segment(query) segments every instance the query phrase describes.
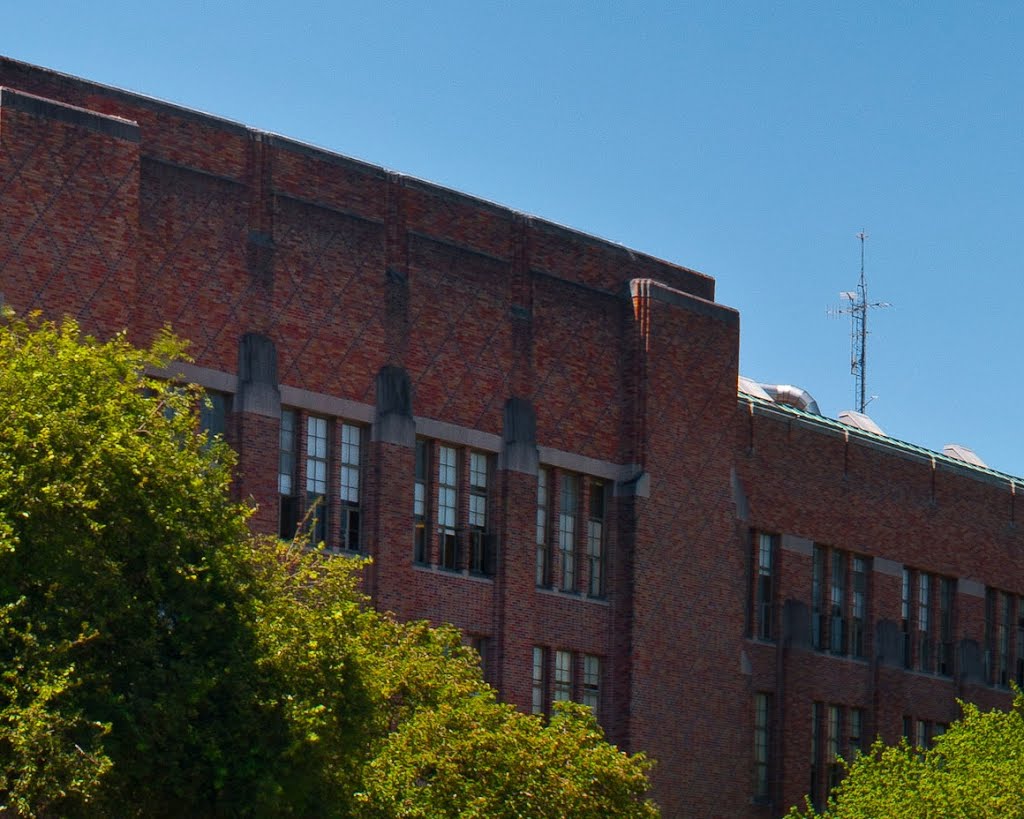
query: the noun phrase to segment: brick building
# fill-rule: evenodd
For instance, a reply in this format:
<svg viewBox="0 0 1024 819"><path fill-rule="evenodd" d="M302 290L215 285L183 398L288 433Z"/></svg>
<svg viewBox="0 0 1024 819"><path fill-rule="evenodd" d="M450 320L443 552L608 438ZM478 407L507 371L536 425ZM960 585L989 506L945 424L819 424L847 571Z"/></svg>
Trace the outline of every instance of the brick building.
<svg viewBox="0 0 1024 819"><path fill-rule="evenodd" d="M289 535L312 504L319 504L318 535L334 550L372 555L366 586L378 606L402 616L455 623L480 650L488 679L522 710L545 711L553 699L574 698L593 705L612 742L657 758L654 791L667 816L775 816L836 776L832 758L880 734L892 742L903 732L924 743L958 715L954 697L1005 706L1008 681L1024 677L1024 542L1015 522L1015 479L956 457L927 452L858 426L823 418L799 391L738 384L739 315L716 302L712 278L453 191L228 121L10 60L0 59L0 293L16 310L75 316L86 331L103 337L122 329L141 344L166 324L191 341L195 363L175 370L211 394L206 423L222 429L239 454L238 492L258 504L255 526Z"/></svg>

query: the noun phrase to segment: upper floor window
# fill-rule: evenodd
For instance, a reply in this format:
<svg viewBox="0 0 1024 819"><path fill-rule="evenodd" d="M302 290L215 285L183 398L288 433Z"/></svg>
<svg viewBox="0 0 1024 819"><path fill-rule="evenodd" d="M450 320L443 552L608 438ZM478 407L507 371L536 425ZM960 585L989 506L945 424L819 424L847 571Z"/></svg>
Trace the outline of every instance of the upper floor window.
<svg viewBox="0 0 1024 819"><path fill-rule="evenodd" d="M423 439L417 439L415 445L414 511L414 559L416 563L424 564L429 562L429 541L427 529L427 491L429 467L429 442Z"/></svg>
<svg viewBox="0 0 1024 819"><path fill-rule="evenodd" d="M591 480L589 490L589 513L587 535L588 575L588 594L593 597L600 597L604 595L605 569L604 527L605 509L605 485L601 482Z"/></svg>
<svg viewBox="0 0 1024 819"><path fill-rule="evenodd" d="M441 445L438 449L438 475L437 516L440 552L439 564L444 568L457 569L459 564L459 555L456 528L458 509L458 483L457 454L455 448Z"/></svg>
<svg viewBox="0 0 1024 819"><path fill-rule="evenodd" d="M493 570L491 565L490 542L487 525L489 456L479 452L470 452L469 485L469 505L470 571L480 574L490 574Z"/></svg>
<svg viewBox="0 0 1024 819"><path fill-rule="evenodd" d="M549 520L550 510L549 489L550 471L542 466L538 471L537 503L536 516L536 552L535 583L537 587L548 587L551 582L551 567L549 541Z"/></svg>
<svg viewBox="0 0 1024 819"><path fill-rule="evenodd" d="M952 579L904 567L902 574L901 589L901 618L904 646L904 664L906 668L949 676L953 675L953 645L952 626L954 595L954 583Z"/></svg>
<svg viewBox="0 0 1024 819"><path fill-rule="evenodd" d="M599 716L600 710L601 676L601 661L598 656L586 654L584 659L583 694L582 703L590 707L595 716Z"/></svg>
<svg viewBox="0 0 1024 819"><path fill-rule="evenodd" d="M547 697L547 648L534 645L532 653L532 714L543 714L547 713L548 702Z"/></svg>
<svg viewBox="0 0 1024 819"><path fill-rule="evenodd" d="M754 701L754 795L757 801L766 801L770 795L769 761L770 757L770 726L772 702L772 695L768 693L756 693Z"/></svg>
<svg viewBox="0 0 1024 819"><path fill-rule="evenodd" d="M494 570L493 539L490 532L490 493L492 457L485 453L466 450L421 439L416 442L413 504L414 528L414 562L426 565L432 564L448 570L490 575ZM427 527L427 521L432 516L436 523L436 528ZM431 501L435 503L432 510L427 510ZM435 483L431 489L430 478L431 474Z"/></svg>
<svg viewBox="0 0 1024 819"><path fill-rule="evenodd" d="M774 624L773 620L774 602L774 566L776 558L776 536L766 533L754 532L754 555L755 575L753 585L753 608L752 615L754 636L760 639L769 640L774 639Z"/></svg>
<svg viewBox="0 0 1024 819"><path fill-rule="evenodd" d="M279 471L278 478L279 500L279 535L282 539L290 540L295 536L299 519L299 506L297 469L298 464L296 438L297 428L296 411L282 408L279 432Z"/></svg>
<svg viewBox="0 0 1024 819"><path fill-rule="evenodd" d="M310 520L310 533L314 545L326 542L328 529L327 477L328 473L328 419L308 415L306 435L306 477L307 511L312 516Z"/></svg>
<svg viewBox="0 0 1024 819"><path fill-rule="evenodd" d="M865 557L815 544L812 559L812 644L815 649L841 655L863 658L866 652L865 639L867 628L869 561Z"/></svg>
<svg viewBox="0 0 1024 819"><path fill-rule="evenodd" d="M554 701L566 701L572 699L573 691L573 656L571 652L558 649L555 653Z"/></svg>
<svg viewBox="0 0 1024 819"><path fill-rule="evenodd" d="M362 431L359 427L343 422L341 429L339 492L340 500L340 547L354 552L360 550L360 498Z"/></svg>
<svg viewBox="0 0 1024 819"><path fill-rule="evenodd" d="M1009 684L1011 664L1011 645L1010 636L1013 619L1015 598L1006 592L990 588L986 592L986 655L988 670L988 681L992 685L1006 688Z"/></svg>
<svg viewBox="0 0 1024 819"><path fill-rule="evenodd" d="M570 474L562 474L558 537L561 573L561 590L572 591L576 589L576 564L575 560L576 542L576 524L578 509L578 500L579 484L577 476Z"/></svg>

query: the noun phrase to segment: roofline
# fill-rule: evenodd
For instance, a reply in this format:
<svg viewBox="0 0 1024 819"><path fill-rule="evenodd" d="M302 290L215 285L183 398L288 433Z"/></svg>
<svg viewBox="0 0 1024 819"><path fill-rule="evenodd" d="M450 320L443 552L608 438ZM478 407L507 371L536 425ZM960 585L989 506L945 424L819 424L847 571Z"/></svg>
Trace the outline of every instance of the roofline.
<svg viewBox="0 0 1024 819"><path fill-rule="evenodd" d="M768 416L783 416L821 432L841 434L846 438L857 440L869 446L889 452L905 458L930 463L935 467L941 466L951 471L984 482L1010 486L1014 492L1017 485L1024 486L1023 478L986 467L980 467L935 451L885 435L881 435L844 424L836 420L804 411L788 405L774 403L740 391L738 395L739 406L749 406L751 411Z"/></svg>

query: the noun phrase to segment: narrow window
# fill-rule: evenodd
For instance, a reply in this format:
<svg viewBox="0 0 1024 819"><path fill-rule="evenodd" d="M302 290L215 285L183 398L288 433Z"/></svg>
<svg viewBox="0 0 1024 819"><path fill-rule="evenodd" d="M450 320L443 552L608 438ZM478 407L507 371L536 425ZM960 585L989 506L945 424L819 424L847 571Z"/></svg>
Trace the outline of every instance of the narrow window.
<svg viewBox="0 0 1024 819"><path fill-rule="evenodd" d="M850 646L851 654L857 658L863 658L865 654L864 636L866 628L867 612L867 597L868 563L864 557L855 556L852 561L852 611L850 635Z"/></svg>
<svg viewBox="0 0 1024 819"><path fill-rule="evenodd" d="M487 533L488 467L488 458L484 453L470 452L470 461L469 532L471 549L470 560L470 571L479 574L490 574L492 570Z"/></svg>
<svg viewBox="0 0 1024 819"><path fill-rule="evenodd" d="M846 581L846 554L838 551L832 551L832 579L830 593L830 637L829 644L831 652L835 654L846 654L846 636L845 603Z"/></svg>
<svg viewBox="0 0 1024 819"><path fill-rule="evenodd" d="M1012 596L1006 593L1000 593L1001 601L1001 611L1002 615L999 628L999 680L998 684L1002 687L1008 687L1009 683L1010 649L1010 636L1012 620L1012 608L1013 600Z"/></svg>
<svg viewBox="0 0 1024 819"><path fill-rule="evenodd" d="M852 760L862 752L863 720L863 710L860 708L851 708L849 714L849 733L850 759Z"/></svg>
<svg viewBox="0 0 1024 819"><path fill-rule="evenodd" d="M755 633L759 639L769 640L773 639L773 576L774 536L762 533L757 537L757 571L755 611L756 626Z"/></svg>
<svg viewBox="0 0 1024 819"><path fill-rule="evenodd" d="M1017 598L1017 611L1018 615L1017 624L1016 649L1016 679L1018 687L1024 688L1024 598Z"/></svg>
<svg viewBox="0 0 1024 819"><path fill-rule="evenodd" d="M918 667L921 671L930 672L932 668L932 649L931 586L932 575L922 572L918 576L917 624L918 636Z"/></svg>
<svg viewBox="0 0 1024 819"><path fill-rule="evenodd" d="M908 716L904 716L902 721L903 727L902 735L909 743L913 741L913 722L912 718Z"/></svg>
<svg viewBox="0 0 1024 819"><path fill-rule="evenodd" d="M482 675L485 680L489 680L490 662L490 641L488 637L478 635L471 637L470 641L471 645L479 655L481 671Z"/></svg>
<svg viewBox="0 0 1024 819"><path fill-rule="evenodd" d="M588 589L588 594L593 597L603 597L605 588L605 559L604 536L605 498L605 487L603 483L593 480L590 485L589 514L587 536L589 578Z"/></svg>
<svg viewBox="0 0 1024 819"><path fill-rule="evenodd" d="M566 701L572 699L573 676L572 671L572 652L558 650L555 654L554 701Z"/></svg>
<svg viewBox="0 0 1024 819"><path fill-rule="evenodd" d="M351 551L360 551L360 498L361 458L361 431L359 427L346 423L341 425L340 471L339 488L340 486L341 542L342 548Z"/></svg>
<svg viewBox="0 0 1024 819"><path fill-rule="evenodd" d="M821 743L820 738L823 707L821 703L812 702L811 719L810 768L809 794L813 806L820 811L821 807L820 780L820 757Z"/></svg>
<svg viewBox="0 0 1024 819"><path fill-rule="evenodd" d="M758 692L755 696L754 734L754 795L756 800L763 801L768 800L770 787L769 772L770 734L769 728L770 724L772 694Z"/></svg>
<svg viewBox="0 0 1024 819"><path fill-rule="evenodd" d="M328 466L328 424L326 419L313 416L308 416L307 421L306 484L307 498L307 509L310 516L310 535L315 546L327 541L327 517L328 513L326 501Z"/></svg>
<svg viewBox="0 0 1024 819"><path fill-rule="evenodd" d="M282 409L279 430L279 536L286 541L295 537L298 524L299 506L296 475L297 458L296 447L296 412L290 409Z"/></svg>
<svg viewBox="0 0 1024 819"><path fill-rule="evenodd" d="M457 569L459 565L458 546L456 532L457 508L457 454L455 448L444 446L438 448L438 493L437 508L440 545L440 565L447 569Z"/></svg>
<svg viewBox="0 0 1024 819"><path fill-rule="evenodd" d="M953 610L955 589L953 579L944 577L940 579L939 614L939 648L937 672L942 675L949 677L953 676L954 670L953 625Z"/></svg>
<svg viewBox="0 0 1024 819"><path fill-rule="evenodd" d="M576 586L575 557L576 522L578 507L578 478L574 475L567 474L562 476L561 487L561 498L559 520L559 546L561 566L561 590L566 591L574 591Z"/></svg>
<svg viewBox="0 0 1024 819"><path fill-rule="evenodd" d="M917 720L915 728L915 744L918 748L925 749L928 747L929 742L927 721L922 720Z"/></svg>
<svg viewBox="0 0 1024 819"><path fill-rule="evenodd" d="M822 547L815 544L813 554L812 577L812 646L817 650L826 650L828 643L827 617L825 610L825 564L826 550Z"/></svg>
<svg viewBox="0 0 1024 819"><path fill-rule="evenodd" d="M912 656L912 647L910 627L911 607L911 571L905 567L902 571L901 598L901 624L903 640L904 667L911 668Z"/></svg>
<svg viewBox="0 0 1024 819"><path fill-rule="evenodd" d="M842 710L840 706L834 705L829 705L827 711L827 745L826 750L828 761L828 787L830 791L838 785L842 777L843 768L838 759L841 753L840 744L840 738L842 734Z"/></svg>
<svg viewBox="0 0 1024 819"><path fill-rule="evenodd" d="M546 649L538 646L533 646L532 694L532 713L540 715L547 713L546 680Z"/></svg>
<svg viewBox="0 0 1024 819"><path fill-rule="evenodd" d="M227 415L229 411L229 398L222 393L214 392L205 392L200 401L199 414L199 423L200 429L208 433L211 439L216 436L225 437L227 421Z"/></svg>
<svg viewBox="0 0 1024 819"><path fill-rule="evenodd" d="M585 705L589 706L596 717L599 715L600 697L601 661L599 657L592 655L584 655L583 701Z"/></svg>
<svg viewBox="0 0 1024 819"><path fill-rule="evenodd" d="M536 517L536 575L535 582L537 587L547 587L551 584L548 524L549 518L549 470L543 467L538 470L537 504Z"/></svg>
<svg viewBox="0 0 1024 819"><path fill-rule="evenodd" d="M428 563L427 505L428 455L428 441L417 438L415 447L414 506L414 562L421 564Z"/></svg>

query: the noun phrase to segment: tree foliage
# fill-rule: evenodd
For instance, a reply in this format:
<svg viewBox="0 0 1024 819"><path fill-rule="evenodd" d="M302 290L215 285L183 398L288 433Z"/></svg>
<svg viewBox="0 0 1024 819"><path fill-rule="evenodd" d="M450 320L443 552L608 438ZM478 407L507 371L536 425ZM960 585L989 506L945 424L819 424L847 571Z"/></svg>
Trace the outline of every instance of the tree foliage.
<svg viewBox="0 0 1024 819"><path fill-rule="evenodd" d="M651 815L643 756L628 757L606 743L588 710L568 707L546 723L501 704L480 677L478 659L453 629L398 622L373 610L359 591L361 563L247 532L248 509L226 500L234 461L231 450L196 429L200 392L146 376L185 356L183 345L165 333L149 350L137 350L120 337L104 343L82 337L73 322L57 325L5 316L0 324L0 782L0 812L26 816L245 816Z"/></svg>
<svg viewBox="0 0 1024 819"><path fill-rule="evenodd" d="M825 814L817 814L809 806L805 814L793 809L790 817L828 816L837 819L866 819L870 817L933 817L973 819L1024 817L1024 697L1018 691L1011 710L982 712L973 704L961 703L964 715L936 740L930 749L912 748L905 739L895 746L886 746L878 740L869 752L850 762L846 777L832 793Z"/></svg>

